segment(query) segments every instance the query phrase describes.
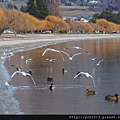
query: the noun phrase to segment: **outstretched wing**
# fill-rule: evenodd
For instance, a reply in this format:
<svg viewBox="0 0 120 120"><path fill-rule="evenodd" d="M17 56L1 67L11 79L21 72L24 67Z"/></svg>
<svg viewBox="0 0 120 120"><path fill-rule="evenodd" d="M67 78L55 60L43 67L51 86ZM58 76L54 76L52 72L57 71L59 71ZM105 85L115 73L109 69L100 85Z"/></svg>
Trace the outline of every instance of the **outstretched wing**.
<svg viewBox="0 0 120 120"><path fill-rule="evenodd" d="M52 49L48 48L46 49L45 50L42 55L43 57L47 51L50 50L52 51Z"/></svg>
<svg viewBox="0 0 120 120"><path fill-rule="evenodd" d="M78 55L83 54L81 53L77 53L73 55L72 58Z"/></svg>
<svg viewBox="0 0 120 120"><path fill-rule="evenodd" d="M74 76L74 79L80 75L82 74L86 74L83 72L82 72L78 73L78 74Z"/></svg>
<svg viewBox="0 0 120 120"><path fill-rule="evenodd" d="M87 76L85 77L91 77L93 82L94 88L95 86L95 82L93 76L89 74L84 72L81 72L75 76L74 79L80 75L83 74Z"/></svg>
<svg viewBox="0 0 120 120"><path fill-rule="evenodd" d="M63 53L69 57L70 57L69 54L63 51L59 51Z"/></svg>
<svg viewBox="0 0 120 120"><path fill-rule="evenodd" d="M15 71L11 76L12 79L14 76L15 75L21 72L19 71Z"/></svg>
<svg viewBox="0 0 120 120"><path fill-rule="evenodd" d="M35 86L36 84L36 83L33 78L29 73L26 73L26 75L30 76L34 84Z"/></svg>
<svg viewBox="0 0 120 120"><path fill-rule="evenodd" d="M99 61L98 64L99 64L105 59L103 59Z"/></svg>
<svg viewBox="0 0 120 120"><path fill-rule="evenodd" d="M44 56L45 53L49 50L53 52L57 52L60 53L61 56L64 62L64 59L60 51L58 50L53 49L49 48L48 48L43 52L42 56Z"/></svg>

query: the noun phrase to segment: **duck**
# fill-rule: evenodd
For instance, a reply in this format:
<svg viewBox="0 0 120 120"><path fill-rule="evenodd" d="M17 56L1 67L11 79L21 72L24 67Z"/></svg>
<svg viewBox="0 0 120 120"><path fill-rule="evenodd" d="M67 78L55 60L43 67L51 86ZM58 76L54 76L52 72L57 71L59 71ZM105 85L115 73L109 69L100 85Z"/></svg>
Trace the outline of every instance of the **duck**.
<svg viewBox="0 0 120 120"><path fill-rule="evenodd" d="M28 72L32 77L32 71L30 70Z"/></svg>
<svg viewBox="0 0 120 120"><path fill-rule="evenodd" d="M53 81L53 78L47 77L47 81Z"/></svg>
<svg viewBox="0 0 120 120"><path fill-rule="evenodd" d="M95 95L97 92L93 90L86 89L86 95Z"/></svg>
<svg viewBox="0 0 120 120"><path fill-rule="evenodd" d="M64 73L68 71L63 68L62 69L62 73L64 74Z"/></svg>
<svg viewBox="0 0 120 120"><path fill-rule="evenodd" d="M114 101L118 101L118 100L120 96L117 95L119 94L114 94L116 95L109 95L105 96L105 100Z"/></svg>
<svg viewBox="0 0 120 120"><path fill-rule="evenodd" d="M49 90L53 90L55 87L55 85L54 87L52 83L49 88L51 89Z"/></svg>
<svg viewBox="0 0 120 120"><path fill-rule="evenodd" d="M16 68L17 71L21 71L21 69L20 68Z"/></svg>

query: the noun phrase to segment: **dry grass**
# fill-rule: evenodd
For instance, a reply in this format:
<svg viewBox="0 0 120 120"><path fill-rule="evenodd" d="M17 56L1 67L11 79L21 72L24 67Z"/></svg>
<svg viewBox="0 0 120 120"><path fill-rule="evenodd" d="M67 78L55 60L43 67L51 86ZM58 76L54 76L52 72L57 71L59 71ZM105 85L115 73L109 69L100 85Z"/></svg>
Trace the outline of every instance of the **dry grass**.
<svg viewBox="0 0 120 120"><path fill-rule="evenodd" d="M94 16L92 15L96 13L94 12L89 12L88 10L88 6L85 6L86 10L82 10L84 9L84 6L66 6L60 5L60 9L62 10L62 15L67 17L72 16L78 17L79 16ZM21 6L21 5L25 5L26 3L27 2L23 2L11 1L13 2L0 2L0 8L6 8L8 4L9 3L16 5L18 8L19 10Z"/></svg>
<svg viewBox="0 0 120 120"><path fill-rule="evenodd" d="M81 16L92 16L96 13L95 12L91 12L87 9L90 7L87 6L83 7L85 6L60 6L61 12L62 10L62 15L67 17L72 16L78 17ZM84 9L85 8L85 11Z"/></svg>

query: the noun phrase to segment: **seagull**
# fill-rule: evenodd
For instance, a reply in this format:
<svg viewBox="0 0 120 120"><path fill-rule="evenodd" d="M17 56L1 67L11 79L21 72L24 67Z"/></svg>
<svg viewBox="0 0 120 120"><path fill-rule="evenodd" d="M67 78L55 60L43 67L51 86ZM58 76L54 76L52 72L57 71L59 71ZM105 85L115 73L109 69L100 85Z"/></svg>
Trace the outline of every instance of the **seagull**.
<svg viewBox="0 0 120 120"><path fill-rule="evenodd" d="M69 48L74 48L78 50L79 49L80 49L84 51L89 54L91 54L89 52L78 46L74 46Z"/></svg>
<svg viewBox="0 0 120 120"><path fill-rule="evenodd" d="M86 60L90 59L90 60L94 61L97 57L93 58L86 58Z"/></svg>
<svg viewBox="0 0 120 120"><path fill-rule="evenodd" d="M5 82L5 86L8 88L9 87L9 83L7 82Z"/></svg>
<svg viewBox="0 0 120 120"><path fill-rule="evenodd" d="M15 54L12 53L6 54L4 51L3 55L5 55L1 57L1 59L5 59L9 58Z"/></svg>
<svg viewBox="0 0 120 120"><path fill-rule="evenodd" d="M6 59L11 57L6 55L3 57L0 58L2 59Z"/></svg>
<svg viewBox="0 0 120 120"><path fill-rule="evenodd" d="M67 53L63 51L60 51L65 54L69 57L69 60L73 60L74 57L81 54L83 53L77 53L72 56L72 57Z"/></svg>
<svg viewBox="0 0 120 120"><path fill-rule="evenodd" d="M83 48L76 46L74 46L69 48L81 49Z"/></svg>
<svg viewBox="0 0 120 120"><path fill-rule="evenodd" d="M15 77L13 76L19 73L23 75L24 76L30 76L35 86L36 84L33 78L30 74L23 71L22 72L20 71L16 71L12 74L11 78Z"/></svg>
<svg viewBox="0 0 120 120"><path fill-rule="evenodd" d="M26 60L26 63L33 60L34 59L30 58Z"/></svg>
<svg viewBox="0 0 120 120"><path fill-rule="evenodd" d="M61 56L64 62L64 59L60 51L58 50L53 49L49 48L48 48L43 52L42 56L44 56L47 51L49 50L53 52L57 52L60 53Z"/></svg>
<svg viewBox="0 0 120 120"><path fill-rule="evenodd" d="M100 60L97 64L95 61L96 65L98 65L105 59Z"/></svg>
<svg viewBox="0 0 120 120"><path fill-rule="evenodd" d="M88 73L84 72L82 72L78 73L78 74L74 76L74 79L82 74L86 75L86 77L91 77L92 78L94 87L95 87L95 84L93 76Z"/></svg>
<svg viewBox="0 0 120 120"><path fill-rule="evenodd" d="M46 60L51 62L57 60L55 59L48 59L50 58L46 59Z"/></svg>
<svg viewBox="0 0 120 120"><path fill-rule="evenodd" d="M24 59L24 56L21 56L21 59Z"/></svg>

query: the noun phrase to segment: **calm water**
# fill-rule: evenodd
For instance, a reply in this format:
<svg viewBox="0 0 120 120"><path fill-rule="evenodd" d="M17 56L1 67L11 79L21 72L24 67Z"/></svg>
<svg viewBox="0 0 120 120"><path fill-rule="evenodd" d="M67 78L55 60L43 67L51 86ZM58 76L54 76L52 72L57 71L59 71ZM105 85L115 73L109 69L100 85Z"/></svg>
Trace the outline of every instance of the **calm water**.
<svg viewBox="0 0 120 120"><path fill-rule="evenodd" d="M46 46L42 48L37 48L39 49L23 52L17 53L9 59L6 60L5 65L6 65L10 75L16 70L16 66L10 66L13 64L19 65L18 67L23 71L32 70L34 79L37 85L34 85L32 81L29 77L25 77L20 74L15 75L10 81L11 88L14 92L14 96L20 103L20 107L22 111L26 114L120 114L120 103L112 102L107 101L104 99L106 95L112 94L113 95L117 93L120 94L120 39L115 39L107 40L91 40L68 42L63 43L54 45ZM66 55L62 54L65 60L64 62L59 53L48 51L43 57L42 54L46 48L52 48L64 51L71 55L81 51L82 55L75 56L71 62ZM87 72L93 76L95 81L95 88L93 85L92 79L88 78L83 75L74 79L73 78L78 71L83 72ZM88 88L97 91L97 94L93 96L86 96L84 91ZM95 65L93 61L89 60L85 60L87 58L97 57L96 61L103 59L105 60L98 65L100 66ZM73 46L78 46L90 52L92 54L88 54L80 49L63 49L68 48ZM52 83L55 85L55 90L51 91L49 89L49 85ZM47 82L47 77L53 77L53 82ZM52 58L57 60L51 62L47 61L48 57L50 59ZM64 67L67 72L63 75L61 71ZM27 62L25 61L30 58L33 60ZM21 58L22 55L25 58Z"/></svg>

